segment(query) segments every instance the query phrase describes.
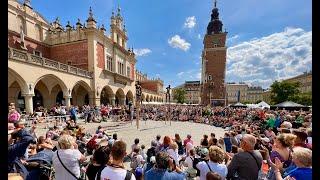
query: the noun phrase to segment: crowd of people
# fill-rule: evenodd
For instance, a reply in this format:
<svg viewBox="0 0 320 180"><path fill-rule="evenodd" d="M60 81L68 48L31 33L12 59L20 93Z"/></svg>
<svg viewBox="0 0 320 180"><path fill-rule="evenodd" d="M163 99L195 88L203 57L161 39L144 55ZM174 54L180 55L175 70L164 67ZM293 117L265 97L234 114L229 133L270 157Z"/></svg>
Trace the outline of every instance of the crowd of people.
<svg viewBox="0 0 320 180"><path fill-rule="evenodd" d="M57 180L82 179L96 180L103 179L147 179L193 179L197 178L201 180L236 179L258 180L267 179L273 180L288 179L312 179L312 111L297 111L220 107L183 106L179 105L142 105L140 113L142 118L146 120L165 120L169 118L174 121L191 121L197 123L203 123L213 126L225 128L225 133L223 137L216 137L215 132L204 132L203 137L200 142L194 142L190 133L183 139L178 133L170 135L166 134L158 135L149 144L141 145L138 136L130 147L115 134L107 134L104 127L99 126L94 134L90 134L76 122L79 117L89 122L88 119L93 116L100 120L114 118L112 115L122 116L121 120L132 120L137 116L133 107L92 106L72 107L67 110L63 106L58 106L51 110L47 115L57 116L66 115L63 124L56 124L48 129L44 136L38 136L35 132L39 119L29 128L25 127L25 122L13 103L9 105L8 124L8 169L9 177L17 176L26 179L37 179L38 177Z"/></svg>

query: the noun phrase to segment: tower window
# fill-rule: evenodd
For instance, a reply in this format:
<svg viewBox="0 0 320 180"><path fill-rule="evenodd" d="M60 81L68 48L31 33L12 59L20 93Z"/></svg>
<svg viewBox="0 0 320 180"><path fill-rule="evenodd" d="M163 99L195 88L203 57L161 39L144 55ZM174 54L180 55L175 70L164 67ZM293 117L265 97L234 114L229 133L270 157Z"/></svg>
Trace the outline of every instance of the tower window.
<svg viewBox="0 0 320 180"><path fill-rule="evenodd" d="M208 80L212 80L212 76L210 75L208 75Z"/></svg>
<svg viewBox="0 0 320 180"><path fill-rule="evenodd" d="M218 45L216 44L214 44L214 48L218 47Z"/></svg>

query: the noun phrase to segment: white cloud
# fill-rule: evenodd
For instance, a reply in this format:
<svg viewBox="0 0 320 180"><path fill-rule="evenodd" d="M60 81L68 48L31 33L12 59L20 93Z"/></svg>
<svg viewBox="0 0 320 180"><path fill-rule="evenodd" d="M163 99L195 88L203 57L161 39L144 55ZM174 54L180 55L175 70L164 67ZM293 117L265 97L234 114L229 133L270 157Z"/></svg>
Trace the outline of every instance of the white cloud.
<svg viewBox="0 0 320 180"><path fill-rule="evenodd" d="M239 35L235 35L227 39L227 42L232 42L239 38Z"/></svg>
<svg viewBox="0 0 320 180"><path fill-rule="evenodd" d="M152 52L150 49L146 48L141 48L143 49L135 49L134 52L136 55L137 56L145 56Z"/></svg>
<svg viewBox="0 0 320 180"><path fill-rule="evenodd" d="M201 35L199 33L197 37L198 39L202 39Z"/></svg>
<svg viewBox="0 0 320 180"><path fill-rule="evenodd" d="M187 17L185 23L184 22L184 27L187 28L192 29L196 24L196 20L195 16L190 16L192 17Z"/></svg>
<svg viewBox="0 0 320 180"><path fill-rule="evenodd" d="M185 72L179 72L178 74L177 72L177 75L180 79L182 76Z"/></svg>
<svg viewBox="0 0 320 180"><path fill-rule="evenodd" d="M227 81L237 82L242 81L256 85L260 85L266 88L270 86L273 81L287 78L298 75L307 70L310 70L312 66L312 31L306 31L300 28L292 28L288 27L282 32L275 33L261 38L255 38L245 42L242 42L229 48L227 52Z"/></svg>
<svg viewBox="0 0 320 180"><path fill-rule="evenodd" d="M178 48L184 51L187 51L190 47L192 45L185 40L183 39L178 35L176 35L174 36L169 39L168 40L169 45L174 48Z"/></svg>

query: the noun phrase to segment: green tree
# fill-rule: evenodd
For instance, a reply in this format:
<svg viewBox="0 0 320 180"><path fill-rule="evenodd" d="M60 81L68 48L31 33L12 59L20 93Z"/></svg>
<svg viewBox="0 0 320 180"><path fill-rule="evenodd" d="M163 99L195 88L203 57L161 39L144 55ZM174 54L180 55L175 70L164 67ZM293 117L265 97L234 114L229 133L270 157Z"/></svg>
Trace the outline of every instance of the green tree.
<svg viewBox="0 0 320 180"><path fill-rule="evenodd" d="M180 88L176 89L175 89L173 93L173 97L176 101L177 100L178 103L184 103L185 101L185 97L186 91L184 89Z"/></svg>
<svg viewBox="0 0 320 180"><path fill-rule="evenodd" d="M262 102L262 100L258 100L254 103L257 104L259 103Z"/></svg>
<svg viewBox="0 0 320 180"><path fill-rule="evenodd" d="M290 98L290 100L300 104L308 106L312 105L312 93L310 92L306 92L308 93L301 93L297 94Z"/></svg>
<svg viewBox="0 0 320 180"><path fill-rule="evenodd" d="M299 89L300 84L299 82L295 82L295 83L283 81L281 82L275 81L271 86L271 103L273 104L277 104L285 101L292 100L294 99L295 95L299 94L300 93L298 87Z"/></svg>

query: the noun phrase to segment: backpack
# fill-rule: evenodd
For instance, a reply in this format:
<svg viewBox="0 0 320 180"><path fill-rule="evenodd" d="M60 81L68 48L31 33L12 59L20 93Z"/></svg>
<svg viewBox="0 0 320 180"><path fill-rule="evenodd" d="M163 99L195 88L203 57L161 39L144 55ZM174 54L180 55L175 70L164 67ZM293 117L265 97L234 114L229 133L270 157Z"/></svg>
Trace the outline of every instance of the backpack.
<svg viewBox="0 0 320 180"><path fill-rule="evenodd" d="M101 180L101 174L103 170L106 166L103 166L100 170L99 168L99 172L98 170L96 177L96 180ZM132 173L128 170L127 169L126 175L124 180L131 180Z"/></svg>
<svg viewBox="0 0 320 180"><path fill-rule="evenodd" d="M202 161L202 159L200 158L194 158L193 161L193 168L197 170L197 176L200 176L200 171L196 166L198 163Z"/></svg>

